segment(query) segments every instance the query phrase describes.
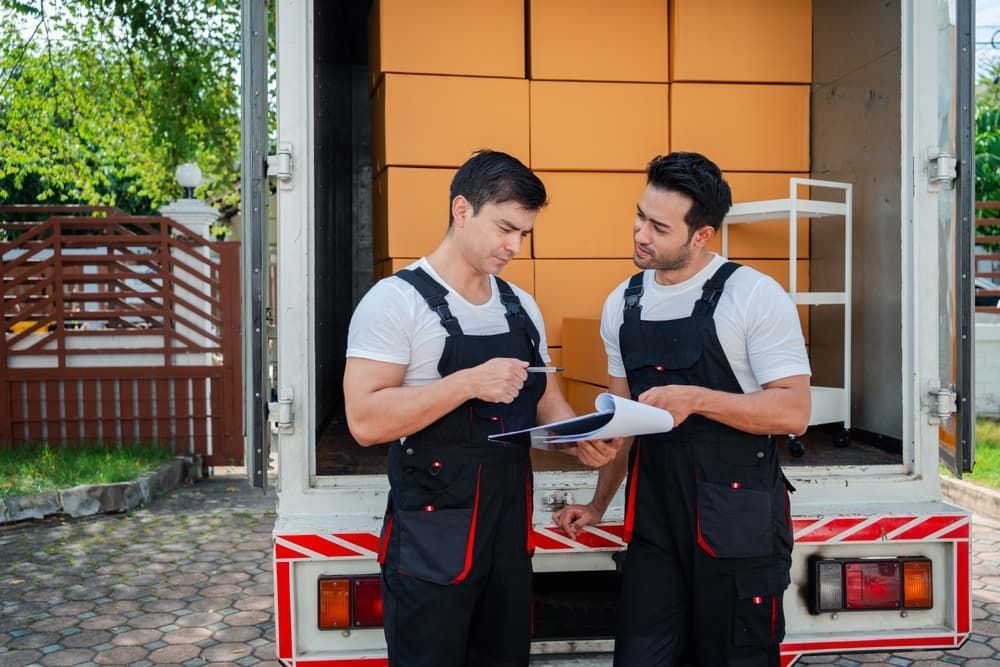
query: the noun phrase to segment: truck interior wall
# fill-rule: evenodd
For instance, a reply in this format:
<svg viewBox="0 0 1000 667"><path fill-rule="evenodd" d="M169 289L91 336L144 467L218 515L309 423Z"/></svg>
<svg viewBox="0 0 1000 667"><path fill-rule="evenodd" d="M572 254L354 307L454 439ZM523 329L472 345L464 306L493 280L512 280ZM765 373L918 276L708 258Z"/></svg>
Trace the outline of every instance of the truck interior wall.
<svg viewBox="0 0 1000 667"><path fill-rule="evenodd" d="M813 0L813 83L811 91L811 177L854 184L852 380L851 410L853 427L898 440L902 434L901 263L901 184L900 163L901 10L899 0L876 3L865 0ZM810 351L814 385L842 386L843 311L842 307L812 307ZM836 291L843 288L843 226L817 220L810 227L811 286L816 291Z"/></svg>
<svg viewBox="0 0 1000 667"><path fill-rule="evenodd" d="M370 2L315 2L314 16L315 174L314 281L316 367L315 403L319 431L342 416L343 406L342 382L347 329L353 308L371 282L371 124L367 87L367 18Z"/></svg>

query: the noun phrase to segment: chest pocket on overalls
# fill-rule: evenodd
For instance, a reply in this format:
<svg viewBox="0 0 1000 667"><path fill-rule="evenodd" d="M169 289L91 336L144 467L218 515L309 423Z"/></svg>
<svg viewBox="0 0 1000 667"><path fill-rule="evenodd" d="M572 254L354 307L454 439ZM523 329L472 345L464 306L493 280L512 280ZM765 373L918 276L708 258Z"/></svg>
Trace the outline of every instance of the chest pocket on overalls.
<svg viewBox="0 0 1000 667"><path fill-rule="evenodd" d="M673 349L655 353L640 351L626 353L622 359L633 389L641 388L642 391L649 388L671 384L685 384L685 371L692 368L700 361L702 354L700 346L678 346Z"/></svg>
<svg viewBox="0 0 1000 667"><path fill-rule="evenodd" d="M399 573L443 585L458 583L464 579L471 565L478 505L481 464L461 463L451 460L446 455L438 456L416 452L412 454L390 458L389 477L392 486L400 548L399 559Z"/></svg>
<svg viewBox="0 0 1000 667"><path fill-rule="evenodd" d="M469 427L473 429L473 434L483 438L509 430L518 430L523 427L519 425L508 425L514 420L510 410L506 404L472 400L468 407Z"/></svg>

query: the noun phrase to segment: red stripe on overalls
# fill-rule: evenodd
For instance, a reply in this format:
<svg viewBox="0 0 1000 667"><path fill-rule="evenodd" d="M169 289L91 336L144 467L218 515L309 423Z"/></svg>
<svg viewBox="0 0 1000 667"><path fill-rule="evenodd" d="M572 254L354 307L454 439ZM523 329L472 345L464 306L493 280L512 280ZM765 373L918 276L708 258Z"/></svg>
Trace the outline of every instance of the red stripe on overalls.
<svg viewBox="0 0 1000 667"><path fill-rule="evenodd" d="M384 564L388 546L390 539L393 526L393 516L390 512L386 518L386 522L382 534L379 539L377 562L380 566Z"/></svg>
<svg viewBox="0 0 1000 667"><path fill-rule="evenodd" d="M533 525L533 474L529 471L526 477L526 549L529 556L535 553L536 546Z"/></svg>
<svg viewBox="0 0 1000 667"><path fill-rule="evenodd" d="M464 580L467 576L472 566L479 504L482 464L477 467L477 478L473 510L472 515L467 542L465 562L463 570L458 574L452 582L452 584L457 584Z"/></svg>
<svg viewBox="0 0 1000 667"><path fill-rule="evenodd" d="M625 512L624 527L622 537L624 542L629 543L632 537L634 525L636 508L635 506L636 494L638 483L638 468L641 448L641 444L637 441L635 444L635 454L632 469L630 472L630 485Z"/></svg>

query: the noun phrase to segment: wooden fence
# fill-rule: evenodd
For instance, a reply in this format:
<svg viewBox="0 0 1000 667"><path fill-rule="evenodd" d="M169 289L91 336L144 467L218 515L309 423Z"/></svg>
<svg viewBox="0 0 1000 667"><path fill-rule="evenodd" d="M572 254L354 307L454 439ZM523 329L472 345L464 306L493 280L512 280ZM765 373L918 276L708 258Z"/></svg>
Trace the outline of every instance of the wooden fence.
<svg viewBox="0 0 1000 667"><path fill-rule="evenodd" d="M989 279L995 284L1000 284L1000 252L994 251L976 252L974 258L975 276ZM992 226L1000 226L1000 218L976 218L977 232L975 238L975 246L993 245L1000 244L1000 235L979 234L980 229ZM987 210L1000 211L1000 201L984 201L976 203L976 210ZM979 297L988 297L992 299L1000 299L1000 289L980 289L975 292ZM976 305L976 312L997 312L997 307L983 306ZM981 268L983 264L987 264L991 267L987 269Z"/></svg>
<svg viewBox="0 0 1000 667"><path fill-rule="evenodd" d="M243 460L239 264L239 244L207 241L168 217L128 216L109 208L96 218L88 208L87 215L57 215L41 221L0 222L0 270L5 334L0 345L0 446L22 443L127 442L167 442L177 453L201 453L207 465L240 464ZM19 218L23 207L0 207L0 215ZM51 213L77 213L81 210L64 207Z"/></svg>

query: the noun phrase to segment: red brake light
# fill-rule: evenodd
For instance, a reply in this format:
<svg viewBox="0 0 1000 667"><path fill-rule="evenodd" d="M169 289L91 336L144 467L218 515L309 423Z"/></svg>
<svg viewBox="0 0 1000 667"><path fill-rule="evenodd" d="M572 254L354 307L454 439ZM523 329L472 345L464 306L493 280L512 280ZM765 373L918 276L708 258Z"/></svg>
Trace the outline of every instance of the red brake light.
<svg viewBox="0 0 1000 667"><path fill-rule="evenodd" d="M845 605L847 609L894 609L900 607L901 587L901 570L899 561L860 561L844 563L845 581Z"/></svg>
<svg viewBox="0 0 1000 667"><path fill-rule="evenodd" d="M383 612L380 581L379 577L373 577L353 580L353 626L359 627L383 626Z"/></svg>

